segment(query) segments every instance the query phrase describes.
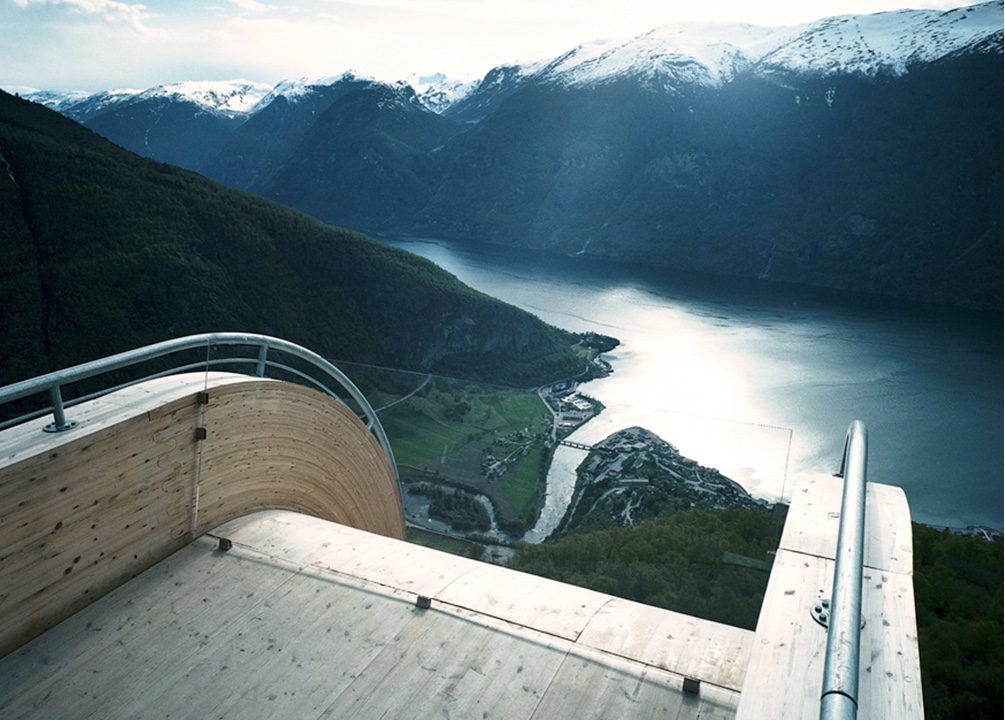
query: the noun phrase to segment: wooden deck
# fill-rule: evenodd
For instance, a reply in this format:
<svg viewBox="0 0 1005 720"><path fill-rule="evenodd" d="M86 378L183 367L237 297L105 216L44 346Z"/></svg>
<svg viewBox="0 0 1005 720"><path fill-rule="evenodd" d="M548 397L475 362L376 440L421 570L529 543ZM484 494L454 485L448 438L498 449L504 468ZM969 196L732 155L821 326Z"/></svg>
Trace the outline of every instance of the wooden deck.
<svg viewBox="0 0 1005 720"><path fill-rule="evenodd" d="M794 720L817 720L819 713L827 630L813 619L810 611L818 597L830 598L841 505L842 479L820 476L801 485L794 495L758 622L754 646L737 717L743 720L782 718ZM900 488L868 482L866 497L866 525L858 706L859 717L892 720L918 720L924 717L913 585L912 529L906 497Z"/></svg>
<svg viewBox="0 0 1005 720"><path fill-rule="evenodd" d="M216 538L206 535L0 661L0 717L383 718L733 718L751 651L752 633L450 555L291 512L269 511L231 522L212 532L233 542L230 551L220 551ZM684 677L702 680L697 694L682 692ZM415 605L419 594L432 599L428 610Z"/></svg>

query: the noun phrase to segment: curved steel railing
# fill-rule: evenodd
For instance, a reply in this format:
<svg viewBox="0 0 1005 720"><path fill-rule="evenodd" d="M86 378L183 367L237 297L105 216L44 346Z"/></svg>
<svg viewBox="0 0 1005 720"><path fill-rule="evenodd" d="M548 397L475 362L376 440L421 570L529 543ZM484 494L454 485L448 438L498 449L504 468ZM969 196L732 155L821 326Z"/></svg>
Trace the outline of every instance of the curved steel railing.
<svg viewBox="0 0 1005 720"><path fill-rule="evenodd" d="M389 461L396 478L397 469L389 442L373 408L351 380L333 364L315 353L291 342L265 335L222 332L187 336L157 343L33 378L0 388L0 405L38 394L48 393L50 403L48 407L0 423L0 430L13 425L51 413L54 421L44 429L49 432L60 432L74 428L77 423L66 418L67 408L123 388L156 378L190 371L224 366L233 368L253 364L255 377L265 377L269 368L278 369L305 384L313 386L348 406L347 402L329 387L334 380L358 406L368 430L374 435ZM70 384L134 366L170 355L198 349L206 349L206 360L182 365L84 395L64 403L62 389ZM319 379L291 365L268 359L271 349L294 357L319 370L324 377ZM214 348L234 346L257 348L257 357L211 357Z"/></svg>
<svg viewBox="0 0 1005 720"><path fill-rule="evenodd" d="M866 497L867 432L864 423L857 420L852 422L847 432L839 476L844 477L844 486L833 582L820 711L820 720L853 720L857 717L863 571Z"/></svg>

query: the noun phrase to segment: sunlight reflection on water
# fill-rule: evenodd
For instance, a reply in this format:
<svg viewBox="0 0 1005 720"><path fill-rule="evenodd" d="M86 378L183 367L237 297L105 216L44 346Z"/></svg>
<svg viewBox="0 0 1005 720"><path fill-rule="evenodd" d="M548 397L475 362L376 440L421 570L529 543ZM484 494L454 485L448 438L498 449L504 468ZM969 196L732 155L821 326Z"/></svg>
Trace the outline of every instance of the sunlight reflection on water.
<svg viewBox="0 0 1005 720"><path fill-rule="evenodd" d="M885 303L846 305L786 293L775 286L654 274L615 262L591 263L528 253L413 240L391 243L431 259L476 289L530 311L552 324L573 331L594 331L620 338L622 345L606 356L615 374L581 386L581 391L602 401L608 409L573 435L576 441L592 443L633 424L646 427L701 464L719 469L758 497L773 499L789 493L804 474L836 472L846 427L854 419L862 419L870 429L869 479L905 487L915 520L961 527L972 523L1002 528L1003 464L999 450L1003 432L1001 322L992 331L919 310L892 312Z"/></svg>

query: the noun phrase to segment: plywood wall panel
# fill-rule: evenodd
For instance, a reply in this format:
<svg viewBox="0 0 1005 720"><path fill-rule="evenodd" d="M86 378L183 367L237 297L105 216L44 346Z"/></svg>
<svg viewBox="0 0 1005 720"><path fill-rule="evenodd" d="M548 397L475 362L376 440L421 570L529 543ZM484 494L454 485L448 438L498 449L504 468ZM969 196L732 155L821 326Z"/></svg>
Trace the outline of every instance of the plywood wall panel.
<svg viewBox="0 0 1005 720"><path fill-rule="evenodd" d="M0 657L162 559L213 527L263 508L292 510L393 537L404 538L404 521L395 475L375 439L347 407L320 392L283 382L216 374L151 381L163 387L138 386L72 409L72 417L81 423L75 430L55 435L41 432L42 420L0 432ZM200 404L197 393L208 391L209 404ZM198 438L196 428L206 428L206 439Z"/></svg>

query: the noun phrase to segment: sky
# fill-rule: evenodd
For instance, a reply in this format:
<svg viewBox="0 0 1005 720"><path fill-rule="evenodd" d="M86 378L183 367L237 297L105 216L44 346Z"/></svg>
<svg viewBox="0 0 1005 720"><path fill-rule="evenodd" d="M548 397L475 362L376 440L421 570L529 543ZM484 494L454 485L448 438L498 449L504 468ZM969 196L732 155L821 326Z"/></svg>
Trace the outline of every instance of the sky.
<svg viewBox="0 0 1005 720"><path fill-rule="evenodd" d="M799 24L834 15L872 13L908 7L944 10L974 4L974 0L764 0L702 0L686 2L667 0L163 0L0 0L0 88L94 91L122 88L138 89L187 80L251 80L271 85L287 79L335 76L347 70L388 81L441 72L451 77L477 78L500 64L549 59L588 41L630 38L669 23L697 21L743 22L771 26Z"/></svg>

